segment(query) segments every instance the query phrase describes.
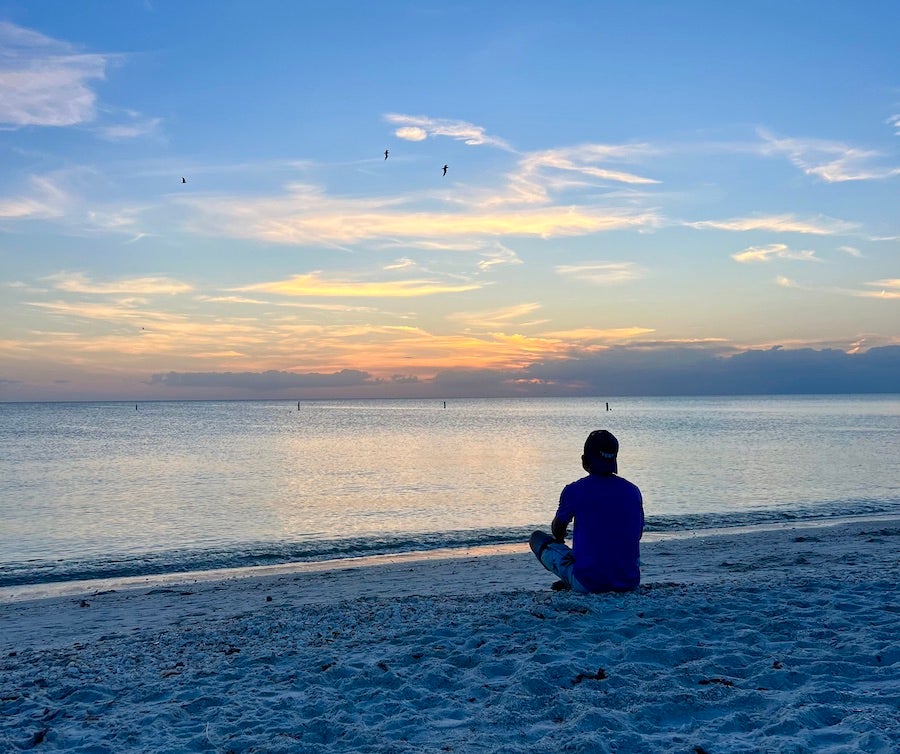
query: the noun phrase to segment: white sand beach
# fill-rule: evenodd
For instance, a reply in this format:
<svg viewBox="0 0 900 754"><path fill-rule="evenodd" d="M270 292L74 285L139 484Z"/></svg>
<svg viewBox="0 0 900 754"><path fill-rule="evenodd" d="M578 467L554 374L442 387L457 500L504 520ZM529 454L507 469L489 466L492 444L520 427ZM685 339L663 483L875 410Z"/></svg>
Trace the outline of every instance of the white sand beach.
<svg viewBox="0 0 900 754"><path fill-rule="evenodd" d="M0 602L0 752L232 752L674 752L719 754L741 752L900 752L900 518L883 518L844 523L649 541L642 546L643 587L633 594L581 596L549 589L553 580L524 548L310 568L263 571L220 579L146 584L35 599L23 595Z"/></svg>

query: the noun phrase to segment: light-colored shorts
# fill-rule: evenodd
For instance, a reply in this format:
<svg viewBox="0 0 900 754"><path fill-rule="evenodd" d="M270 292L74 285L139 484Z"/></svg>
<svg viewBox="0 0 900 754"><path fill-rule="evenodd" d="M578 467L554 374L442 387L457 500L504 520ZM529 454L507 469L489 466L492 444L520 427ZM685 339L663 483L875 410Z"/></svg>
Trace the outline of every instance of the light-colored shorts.
<svg viewBox="0 0 900 754"><path fill-rule="evenodd" d="M585 594L589 593L574 576L574 567L575 561L573 551L564 543L559 543L549 534L536 530L531 536L529 543L532 550L537 558L546 569L554 574L574 591Z"/></svg>

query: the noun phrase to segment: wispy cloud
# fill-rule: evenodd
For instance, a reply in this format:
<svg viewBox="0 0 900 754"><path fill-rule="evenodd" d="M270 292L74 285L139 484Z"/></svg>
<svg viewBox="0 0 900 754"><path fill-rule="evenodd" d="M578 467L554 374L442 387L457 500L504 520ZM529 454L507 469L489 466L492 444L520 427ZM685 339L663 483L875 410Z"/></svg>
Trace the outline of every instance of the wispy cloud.
<svg viewBox="0 0 900 754"><path fill-rule="evenodd" d="M861 251L858 248L846 245L838 247L838 250L850 256L859 258L863 256Z"/></svg>
<svg viewBox="0 0 900 754"><path fill-rule="evenodd" d="M302 390L307 389L359 387L378 383L367 372L345 369L332 374L310 373L299 373L277 370L268 370L264 372L200 372L180 373L174 372L153 374L148 384L179 388L181 387L207 389L225 388L258 391L281 390Z"/></svg>
<svg viewBox="0 0 900 754"><path fill-rule="evenodd" d="M365 241L450 250L466 246L475 250L484 246L484 238L511 236L548 238L585 235L617 229L655 229L661 225L657 212L637 206L631 196L624 206L598 201L596 193L586 196L585 192L608 184L653 185L659 181L621 168L623 164L645 160L656 151L646 144L622 145L589 144L515 155L510 171L500 175L501 187L470 185L464 194L433 193L427 197L418 192L376 197L336 197L313 183L287 183L283 192L260 197L192 196L181 200L191 208L193 228L201 232L285 244L325 243L347 245ZM509 149L505 141L487 134L485 129L472 123L390 113L386 120L422 130L418 134L447 136L478 145L491 145ZM481 269L519 261L505 246L486 254Z"/></svg>
<svg viewBox="0 0 900 754"><path fill-rule="evenodd" d="M96 85L105 79L110 65L120 59L122 55L82 52L70 44L8 22L0 22L0 124L14 128L29 126L62 127L92 124L97 135L106 140L119 141L156 134L162 122L160 118L147 117L134 110L118 110L99 107ZM98 120L108 120L112 122L97 124Z"/></svg>
<svg viewBox="0 0 900 754"><path fill-rule="evenodd" d="M775 279L777 284L782 287L807 291L827 293L860 298L867 298L885 300L900 300L900 279L886 279L863 283L862 285L879 290L871 290L836 287L819 287L803 285L789 278L780 276Z"/></svg>
<svg viewBox="0 0 900 754"><path fill-rule="evenodd" d="M480 252L481 259L478 263L478 268L483 271L487 271L495 267L510 265L519 265L523 263L516 253L504 245L498 242L492 248Z"/></svg>
<svg viewBox="0 0 900 754"><path fill-rule="evenodd" d="M268 323L262 324L251 318L225 318L219 313L194 313L190 315L152 308L144 300L128 299L98 301L31 301L28 305L60 318L66 329L62 331L31 331L29 340L42 352L53 352L60 361L68 363L82 363L88 354L103 354L107 364L133 368L136 364L130 359L137 356L151 360L163 356L177 363L191 363L197 360L213 359L222 364L245 357L264 343L271 343L275 329ZM283 359L287 349L277 349Z"/></svg>
<svg viewBox="0 0 900 754"><path fill-rule="evenodd" d="M858 227L856 223L820 216L815 218L803 219L790 214L744 217L722 220L715 220L691 222L685 222L686 226L698 229L711 229L741 232L762 230L769 231L798 233L816 235L837 235L854 231Z"/></svg>
<svg viewBox="0 0 900 754"><path fill-rule="evenodd" d="M786 244L774 243L760 247L751 247L731 255L734 260L741 263L764 262L774 258L817 262L821 261L812 250L802 250L798 251L790 249Z"/></svg>
<svg viewBox="0 0 900 754"><path fill-rule="evenodd" d="M127 278L105 282L95 282L82 273L68 273L64 272L48 276L44 280L49 281L54 289L71 293L111 295L170 295L187 293L193 290L193 286L167 277L149 277Z"/></svg>
<svg viewBox="0 0 900 754"><path fill-rule="evenodd" d="M887 122L895 131L895 135L900 136L900 114L895 114L888 118Z"/></svg>
<svg viewBox="0 0 900 754"><path fill-rule="evenodd" d="M900 174L900 168L895 165L883 164L887 158L877 151L850 146L839 142L814 139L779 138L761 130L760 135L765 143L764 154L784 155L797 167L805 173L819 178L829 183L851 181L884 179Z"/></svg>
<svg viewBox="0 0 900 754"><path fill-rule="evenodd" d="M384 265L383 270L388 271L405 270L414 269L418 267L417 263L413 260L409 258L403 258L396 260L392 263Z"/></svg>
<svg viewBox="0 0 900 754"><path fill-rule="evenodd" d="M555 272L559 275L598 285L615 285L629 282L642 278L642 270L633 262L596 262L576 265L560 265L555 267Z"/></svg>
<svg viewBox="0 0 900 754"><path fill-rule="evenodd" d="M197 296L197 300L207 303L245 304L248 305L260 305L269 306L272 302L262 299L256 299L243 296L225 295L203 295Z"/></svg>
<svg viewBox="0 0 900 754"><path fill-rule="evenodd" d="M141 308L141 304L135 300L97 302L93 301L72 301L56 300L54 301L28 301L27 305L32 307L63 316L70 320L76 318L105 321L111 323L146 318L147 312Z"/></svg>
<svg viewBox="0 0 900 754"><path fill-rule="evenodd" d="M224 235L240 238L251 238L279 244L330 243L346 244L373 239L427 239L442 243L482 236L528 236L546 238L561 236L577 236L618 229L655 227L659 219L652 213L633 210L571 205L512 208L495 211L475 206L470 210L424 211L405 209L401 205L418 201L420 197L394 197L386 199L331 198L316 187L293 185L288 187L286 195L251 198L227 197L193 197L180 200L193 208L192 225L198 231L216 236Z"/></svg>
<svg viewBox="0 0 900 754"><path fill-rule="evenodd" d="M384 119L402 126L395 132L398 137L418 142L432 136L447 136L474 145L490 145L518 154L516 163L505 175L505 184L500 189L471 187L467 199L455 197L457 203L466 204L482 214L499 207L515 207L521 211L526 207L567 204L567 212L574 214L621 216L621 210L612 209L600 210L596 204L596 196L591 197L590 210L582 197L560 202L565 192L580 191L609 185L648 186L660 183L657 179L623 169L623 165L644 161L659 151L647 144L584 144L525 153L516 152L501 138L488 135L483 127L467 122L388 113ZM659 221L651 212L643 212L641 222L644 227L655 227ZM544 237L556 235L556 230L537 233Z"/></svg>
<svg viewBox="0 0 900 754"><path fill-rule="evenodd" d="M888 288L896 290L900 290L900 278L894 278L892 279L884 279L867 283L865 284L876 287Z"/></svg>
<svg viewBox="0 0 900 754"><path fill-rule="evenodd" d="M586 343L595 342L609 343L613 342L617 343L626 342L654 332L654 328L636 327L623 328L602 329L588 328L582 328L542 333L544 337L558 338L565 341Z"/></svg>
<svg viewBox="0 0 900 754"><path fill-rule="evenodd" d="M563 147L522 154L514 167L508 172L504 189L485 196L486 192L476 192L471 200L473 204L487 207L508 205L512 206L545 205L569 191L602 187L609 184L644 185L659 184L658 180L621 169L618 165L639 161L654 154L656 150L648 145L620 145L587 144L571 147ZM632 193L627 199L634 200Z"/></svg>
<svg viewBox="0 0 900 754"><path fill-rule="evenodd" d="M532 174L545 170L551 170L572 176L621 183L643 185L660 183L659 180L604 166L604 163L630 161L636 158L647 158L656 151L647 144L621 145L586 144L578 146L552 149L531 153L522 158L520 165L524 174Z"/></svg>
<svg viewBox="0 0 900 754"><path fill-rule="evenodd" d="M195 300L203 303L224 304L232 304L244 306L254 306L277 307L283 309L308 310L319 312L330 312L342 314L355 313L362 313L369 314L379 311L374 307L361 305L351 305L340 303L327 303L323 301L306 302L278 299L251 298L246 296L232 295L212 295L203 294L195 296ZM270 317L269 322L273 322Z"/></svg>
<svg viewBox="0 0 900 754"><path fill-rule="evenodd" d="M866 286L879 289L876 291L868 291L863 293L869 297L896 299L900 299L900 278L884 279L865 283Z"/></svg>
<svg viewBox="0 0 900 754"><path fill-rule="evenodd" d="M30 219L49 218L59 216L59 212L52 209L45 204L37 200L28 198L16 198L14 199L0 199L0 219Z"/></svg>
<svg viewBox="0 0 900 754"><path fill-rule="evenodd" d="M86 211L85 216L91 229L116 233L126 233L131 236L130 243L150 234L135 230L143 208L137 207L111 206L107 208L91 209Z"/></svg>
<svg viewBox="0 0 900 754"><path fill-rule="evenodd" d="M103 125L98 127L96 131L102 138L112 141L122 141L147 136L152 136L158 133L162 122L161 118L151 118L134 111L126 111L122 122Z"/></svg>
<svg viewBox="0 0 900 754"><path fill-rule="evenodd" d="M510 151L511 147L501 138L488 135L484 128L465 121L433 118L428 116L391 113L384 116L386 121L396 126L395 135L401 139L414 142L421 141L434 136L446 137L475 146L491 146Z"/></svg>
<svg viewBox="0 0 900 754"><path fill-rule="evenodd" d="M460 323L467 327L488 330L494 330L499 329L530 315L541 308L540 304L531 302L488 310L472 312L455 312L446 316L448 321Z"/></svg>
<svg viewBox="0 0 900 754"><path fill-rule="evenodd" d="M414 248L426 251L439 251L476 252L482 250L484 246L483 242L473 239L462 238L445 241L438 239L392 239L380 240L377 245L381 249L403 248L407 249Z"/></svg>
<svg viewBox="0 0 900 754"><path fill-rule="evenodd" d="M0 22L0 119L0 123L17 127L33 125L42 126L68 126L92 121L96 114L96 94L91 87L91 82L103 79L111 56L106 55L78 53L68 44L7 22Z"/></svg>
<svg viewBox="0 0 900 754"><path fill-rule="evenodd" d="M866 298L886 300L900 300L900 291L884 289L877 291L853 290L847 290L835 289L834 292L862 298Z"/></svg>
<svg viewBox="0 0 900 754"><path fill-rule="evenodd" d="M33 175L24 180L18 196L0 197L0 220L15 222L39 220L51 220L77 232L100 232L127 235L132 242L153 234L140 227L142 214L151 207L150 203L135 204L122 200L112 199L100 201L94 198L93 191L115 189L115 184L93 168L77 166L54 171L41 175Z"/></svg>
<svg viewBox="0 0 900 754"><path fill-rule="evenodd" d="M427 280L370 281L334 278L330 280L317 272L297 275L285 280L254 284L233 289L237 291L248 292L260 291L289 296L326 296L349 297L398 298L417 297L474 290L483 287L480 283L450 284Z"/></svg>
<svg viewBox="0 0 900 754"><path fill-rule="evenodd" d="M33 176L28 179L29 192L24 196L9 198L0 198L0 219L22 220L33 219L45 219L58 218L64 216L73 202L72 197L60 186L56 180L46 176Z"/></svg>

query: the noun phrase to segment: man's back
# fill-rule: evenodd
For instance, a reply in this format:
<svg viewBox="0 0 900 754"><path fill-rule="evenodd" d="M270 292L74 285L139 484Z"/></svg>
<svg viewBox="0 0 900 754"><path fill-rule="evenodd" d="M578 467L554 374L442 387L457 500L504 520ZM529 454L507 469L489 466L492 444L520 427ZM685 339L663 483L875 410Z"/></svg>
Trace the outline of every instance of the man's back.
<svg viewBox="0 0 900 754"><path fill-rule="evenodd" d="M564 487L556 517L566 523L574 519L573 552L575 560L574 576L589 591L634 590L640 583L639 558L639 542L643 531L644 519L641 494L637 486L625 479L612 474L590 474Z"/></svg>

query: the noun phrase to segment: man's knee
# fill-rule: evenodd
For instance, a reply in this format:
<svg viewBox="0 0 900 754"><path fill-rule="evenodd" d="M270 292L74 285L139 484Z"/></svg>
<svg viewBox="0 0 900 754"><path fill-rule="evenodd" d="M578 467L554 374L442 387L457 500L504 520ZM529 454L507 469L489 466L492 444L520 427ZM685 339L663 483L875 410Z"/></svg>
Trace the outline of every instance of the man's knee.
<svg viewBox="0 0 900 754"><path fill-rule="evenodd" d="M540 560L544 550L555 540L551 535L537 529L530 537L529 542L530 548L537 558Z"/></svg>

